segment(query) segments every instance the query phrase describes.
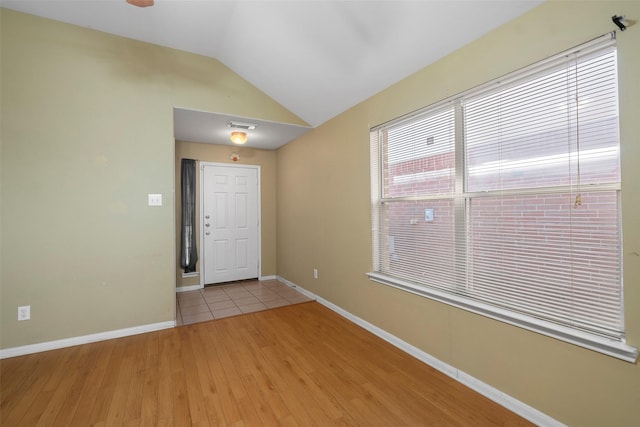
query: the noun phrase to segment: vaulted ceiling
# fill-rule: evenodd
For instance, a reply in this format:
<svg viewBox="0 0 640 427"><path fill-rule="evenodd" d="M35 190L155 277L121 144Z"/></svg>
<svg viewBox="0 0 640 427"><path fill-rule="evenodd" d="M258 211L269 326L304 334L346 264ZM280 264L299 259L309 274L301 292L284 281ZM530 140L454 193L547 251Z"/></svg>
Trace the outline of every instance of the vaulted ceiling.
<svg viewBox="0 0 640 427"><path fill-rule="evenodd" d="M142 8L131 5L124 0L2 0L3 7L143 41L215 58L315 128L319 125L371 96L539 4L543 0L465 0L371 1L367 0L335 1L305 0L155 0L154 6ZM275 148L282 143L282 138L269 146L264 148ZM188 112L181 112L180 117L188 117Z"/></svg>

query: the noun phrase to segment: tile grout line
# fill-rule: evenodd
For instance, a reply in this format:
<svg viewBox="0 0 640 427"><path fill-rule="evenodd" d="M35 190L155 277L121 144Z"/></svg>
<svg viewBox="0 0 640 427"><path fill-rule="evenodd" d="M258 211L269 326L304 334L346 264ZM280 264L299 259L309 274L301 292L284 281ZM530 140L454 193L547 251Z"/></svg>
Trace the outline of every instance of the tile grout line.
<svg viewBox="0 0 640 427"><path fill-rule="evenodd" d="M221 285L216 289L212 287L179 294L176 303L178 312L176 316L179 325L183 325L224 318L235 315L246 314L294 304L311 300L303 294L277 281L268 281L264 282L254 281ZM217 317L211 307L216 302L209 302L206 297L207 290L214 290L219 294L223 294L227 299L218 302L230 301L234 307L226 307L215 311L219 313L226 310L236 309L235 313ZM208 310L185 315L182 311L205 304ZM256 301L249 304L239 304L238 300L252 298ZM199 304L191 304L184 307L184 301L198 300ZM244 311L242 307L246 307L260 305L257 310L252 308ZM252 292L259 290L260 296ZM265 302L264 297L270 298ZM182 299L183 304L179 304ZM187 322L184 321L187 316Z"/></svg>

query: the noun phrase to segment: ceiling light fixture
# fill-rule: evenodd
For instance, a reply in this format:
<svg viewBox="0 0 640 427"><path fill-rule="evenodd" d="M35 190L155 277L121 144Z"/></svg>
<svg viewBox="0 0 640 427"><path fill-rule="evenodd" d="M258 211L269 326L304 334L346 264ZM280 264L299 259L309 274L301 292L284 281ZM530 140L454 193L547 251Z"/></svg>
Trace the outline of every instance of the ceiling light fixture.
<svg viewBox="0 0 640 427"><path fill-rule="evenodd" d="M154 4L154 0L127 0L127 4L128 3L132 5L140 7L144 7L153 6Z"/></svg>
<svg viewBox="0 0 640 427"><path fill-rule="evenodd" d="M237 132L237 131L231 133L231 137L230 138L233 143L240 145L244 144L247 140L247 134L244 132Z"/></svg>

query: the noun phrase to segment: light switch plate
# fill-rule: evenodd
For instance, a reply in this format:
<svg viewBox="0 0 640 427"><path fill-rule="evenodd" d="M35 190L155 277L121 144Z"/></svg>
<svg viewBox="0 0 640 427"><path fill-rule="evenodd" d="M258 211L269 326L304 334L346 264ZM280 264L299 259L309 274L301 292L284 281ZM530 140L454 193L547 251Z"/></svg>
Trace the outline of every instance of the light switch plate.
<svg viewBox="0 0 640 427"><path fill-rule="evenodd" d="M162 194L148 194L148 206L162 206Z"/></svg>

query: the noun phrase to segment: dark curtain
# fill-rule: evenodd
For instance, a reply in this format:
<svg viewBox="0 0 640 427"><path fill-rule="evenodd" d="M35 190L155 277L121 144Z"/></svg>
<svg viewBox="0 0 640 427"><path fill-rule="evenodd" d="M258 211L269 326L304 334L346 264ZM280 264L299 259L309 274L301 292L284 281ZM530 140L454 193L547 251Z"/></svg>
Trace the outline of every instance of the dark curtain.
<svg viewBox="0 0 640 427"><path fill-rule="evenodd" d="M181 232L181 268L183 268L185 273L195 272L196 267L196 263L198 259L196 244L195 227L195 187L196 161L191 159L181 159L181 209L182 213Z"/></svg>

